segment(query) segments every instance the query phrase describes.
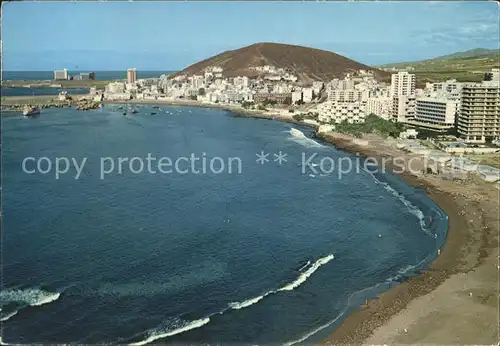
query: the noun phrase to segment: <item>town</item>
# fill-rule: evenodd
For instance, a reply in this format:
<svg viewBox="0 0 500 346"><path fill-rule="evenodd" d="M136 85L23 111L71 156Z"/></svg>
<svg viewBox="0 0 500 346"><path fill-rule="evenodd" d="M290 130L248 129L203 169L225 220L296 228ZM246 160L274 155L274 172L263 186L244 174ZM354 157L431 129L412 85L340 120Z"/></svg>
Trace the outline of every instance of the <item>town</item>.
<svg viewBox="0 0 500 346"><path fill-rule="evenodd" d="M499 86L500 74L499 69L494 69L484 75L484 81L477 83L459 82L452 80L436 83L427 83L423 89L416 88L416 76L406 71L399 71L392 74L390 84L377 81L370 71L360 70L341 79L334 79L326 83L322 81L315 81L309 86L302 86L297 83L297 77L283 69L268 66L254 67L264 73L256 79L243 76L223 78L223 68L215 66L205 70L205 74L188 76L181 74L175 76L163 75L158 78L137 79L137 69L128 69L126 81L115 81L108 84L103 92L91 87L90 93L96 101L124 101L128 100L161 101L189 100L208 105L235 105L244 108L264 111L270 109L284 113L291 113L307 122L317 125L331 125L333 129L336 124L346 123L363 123L368 115L373 114L390 121L402 123L411 128L445 134L456 126L457 133L464 143L477 144L498 144L500 133L500 123L498 115L500 104ZM55 79L68 78L67 72L55 71ZM94 72L80 75L95 77Z"/></svg>

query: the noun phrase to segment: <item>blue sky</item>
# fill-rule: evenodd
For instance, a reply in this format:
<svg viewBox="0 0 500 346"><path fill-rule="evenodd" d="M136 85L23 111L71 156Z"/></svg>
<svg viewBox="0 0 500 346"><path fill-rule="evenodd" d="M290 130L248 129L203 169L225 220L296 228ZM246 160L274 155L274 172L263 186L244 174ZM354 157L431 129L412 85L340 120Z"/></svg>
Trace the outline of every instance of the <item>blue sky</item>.
<svg viewBox="0 0 500 346"><path fill-rule="evenodd" d="M228 2L46 2L3 2L2 30L4 53L4 70L52 70L65 67L73 71L77 65L79 70L121 70L130 67L153 70L176 70L225 50L234 49L257 42L277 42L302 45L329 50L367 64L417 60L479 47L499 48L499 7L492 2Z"/></svg>

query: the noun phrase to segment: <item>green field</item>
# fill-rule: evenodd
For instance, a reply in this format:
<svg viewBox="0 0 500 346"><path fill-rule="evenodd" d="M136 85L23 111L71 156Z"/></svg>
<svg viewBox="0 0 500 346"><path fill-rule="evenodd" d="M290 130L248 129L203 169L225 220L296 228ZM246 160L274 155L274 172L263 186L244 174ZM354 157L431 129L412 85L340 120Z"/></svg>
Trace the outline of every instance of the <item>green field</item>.
<svg viewBox="0 0 500 346"><path fill-rule="evenodd" d="M448 79L455 79L462 82L469 81L479 81L483 80L484 74L494 68L500 68L500 52L495 52L484 55L474 56L459 56L452 55L414 62L407 62L384 65L380 67L390 67L401 68L412 67L415 69L411 72L416 74L417 78L418 84L425 84L426 81L435 82L444 81Z"/></svg>

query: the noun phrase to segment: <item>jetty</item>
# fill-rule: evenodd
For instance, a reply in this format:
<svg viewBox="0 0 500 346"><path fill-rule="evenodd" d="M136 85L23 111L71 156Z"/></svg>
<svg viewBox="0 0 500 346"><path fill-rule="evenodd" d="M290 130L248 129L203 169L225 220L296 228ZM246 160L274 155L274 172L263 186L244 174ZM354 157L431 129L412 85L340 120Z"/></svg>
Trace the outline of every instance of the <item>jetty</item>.
<svg viewBox="0 0 500 346"><path fill-rule="evenodd" d="M52 108L58 108L71 107L75 106L77 110L88 110L100 107L101 102L95 101L86 94L82 95L72 95L64 100L59 98L58 95L47 95L25 96L6 96L1 98L1 110L16 111L22 112L25 106L33 107L37 107L41 109Z"/></svg>

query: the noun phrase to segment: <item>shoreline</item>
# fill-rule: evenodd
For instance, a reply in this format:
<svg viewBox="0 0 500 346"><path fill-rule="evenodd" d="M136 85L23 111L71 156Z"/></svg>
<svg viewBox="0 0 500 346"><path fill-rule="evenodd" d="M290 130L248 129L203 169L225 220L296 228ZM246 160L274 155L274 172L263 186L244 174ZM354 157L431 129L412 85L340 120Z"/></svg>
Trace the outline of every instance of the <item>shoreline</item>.
<svg viewBox="0 0 500 346"><path fill-rule="evenodd" d="M489 229L488 240L482 239L477 253L467 255L474 255L464 267L464 248L471 247L471 234L475 229L470 230L467 214L461 206L467 206L475 202L468 196L460 196L439 185L440 179L429 181L424 174L417 176L406 173L401 174L391 173L399 176L410 186L423 188L428 196L448 217L448 230L439 256L433 260L421 274L414 276L382 293L362 306L356 311L348 315L343 321L322 343L327 345L346 344L403 343L423 343L424 339L420 333L425 333L425 328L418 332L408 336L408 328L401 328L394 332L389 325L397 325L397 320L401 314L417 314L413 311L422 307L411 308L412 304L432 293L445 284L447 280L456 275L464 276L487 262L494 262L494 250L491 244L499 241L494 239L498 233L491 224L485 226ZM379 159L383 157L394 157L390 153L358 145L352 144L353 137L342 135L338 136L326 134L322 134L318 136L333 145L338 149L351 153L358 153L362 156L369 156ZM477 215L481 226L487 223L485 215L478 214L485 209L478 204L471 208L470 213ZM441 335L428 341L435 343L456 343L452 336ZM484 336L483 343L495 343L490 333ZM420 320L416 320L412 323L419 329L418 322L428 328L428 324ZM479 336L480 332L476 332L471 338L470 344ZM433 307L426 307L433 312ZM491 325L497 321L490 320ZM450 184L460 184L455 181Z"/></svg>

